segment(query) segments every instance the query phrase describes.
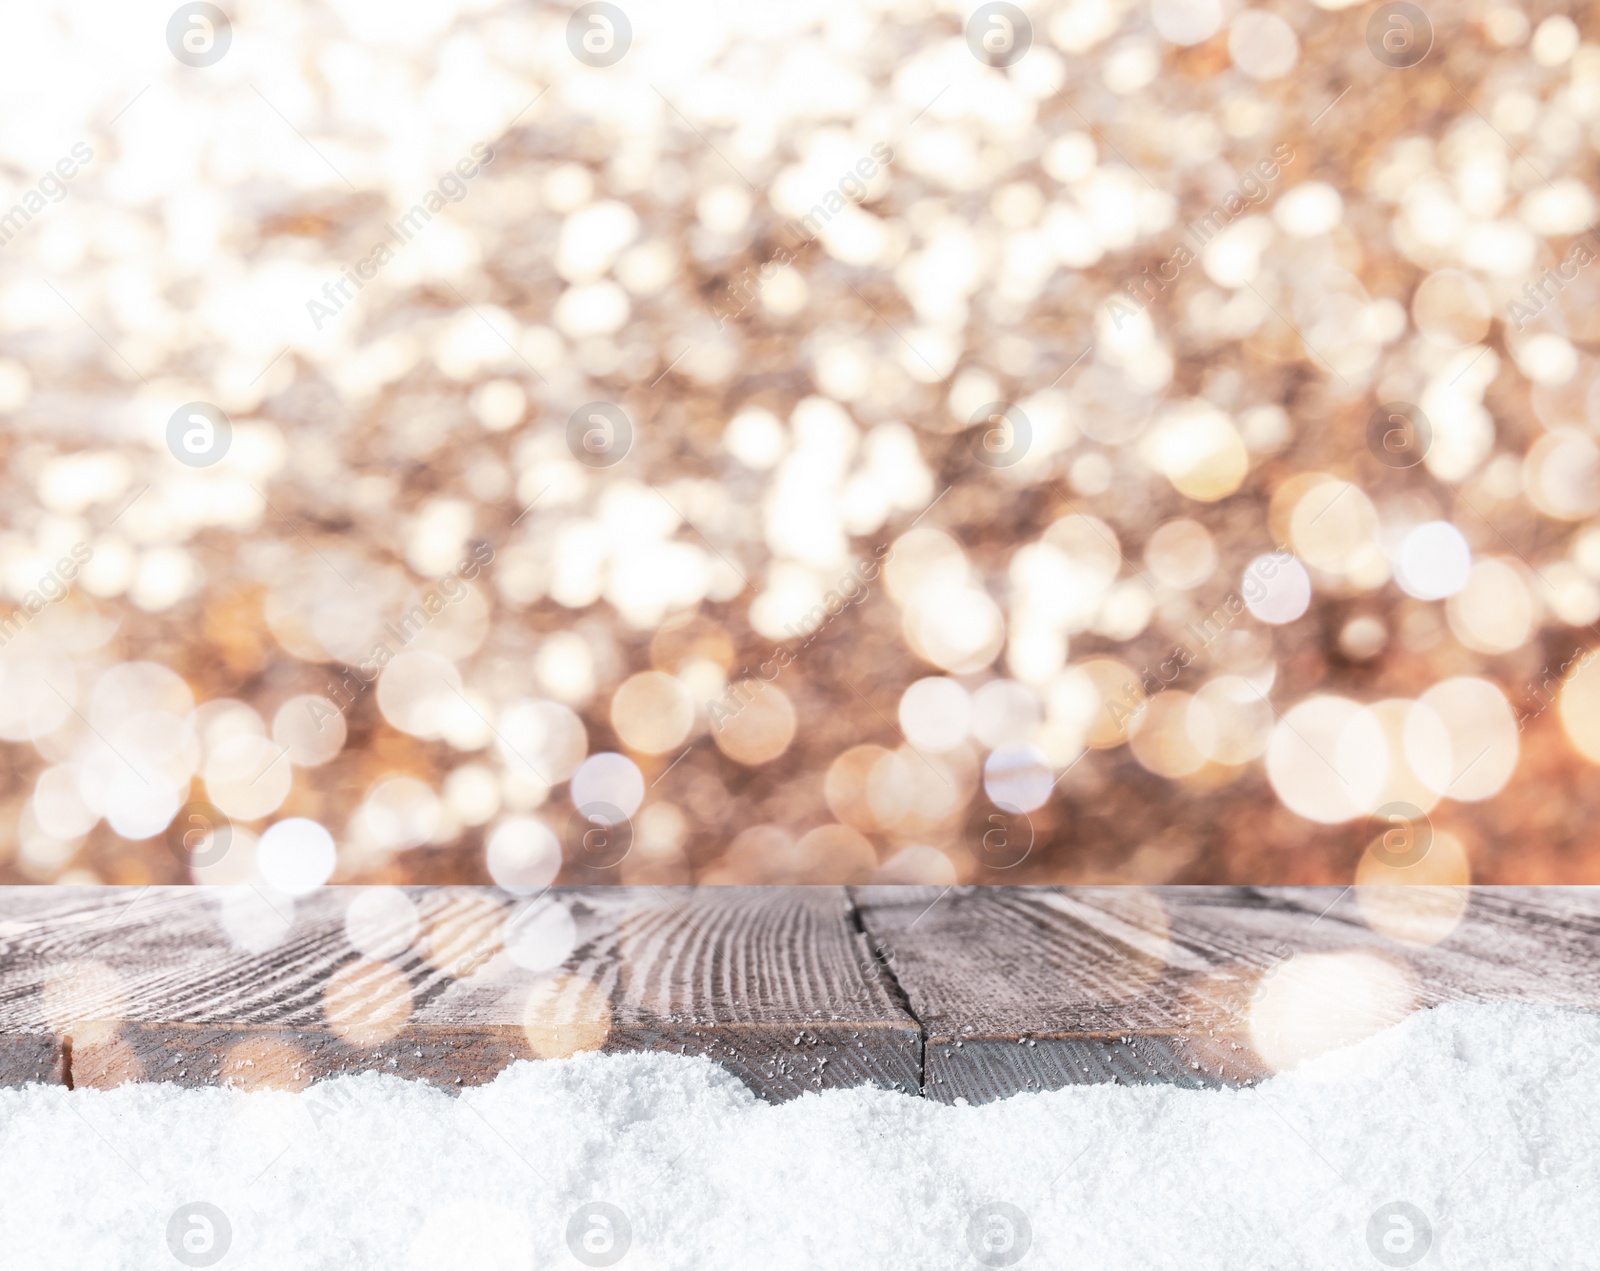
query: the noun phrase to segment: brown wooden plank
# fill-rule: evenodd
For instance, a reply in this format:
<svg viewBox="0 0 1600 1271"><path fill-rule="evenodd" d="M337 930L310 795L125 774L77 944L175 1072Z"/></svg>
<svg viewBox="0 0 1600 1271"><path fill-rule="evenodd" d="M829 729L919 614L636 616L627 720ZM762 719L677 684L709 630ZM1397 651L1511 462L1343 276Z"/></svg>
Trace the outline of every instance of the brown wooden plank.
<svg viewBox="0 0 1600 1271"><path fill-rule="evenodd" d="M712 1056L769 1099L866 1082L969 1102L1085 1081L1163 1081L1195 1085L1251 1081L1265 1070L1250 1046L1246 1011L1260 977L1299 954L1368 948L1409 968L1423 1004L1474 997L1600 1007L1600 890L1496 888L1472 891L1463 921L1436 946L1403 944L1373 929L1356 895L1334 889L1126 888L859 889L813 888L563 888L529 905L490 888L407 888L421 926L385 959L363 958L345 936L344 910L359 889L324 889L297 903L282 941L262 953L240 949L221 923L224 892L198 889L0 889L0 1083L53 1080L101 1086L132 1079L297 1087L330 1073L378 1069L449 1085L485 1082L512 1060L596 1047L611 1051L662 1049ZM516 964L502 939L506 919L558 908L572 917L570 952L558 968L539 973Z"/></svg>
<svg viewBox="0 0 1600 1271"><path fill-rule="evenodd" d="M1465 914L1448 936L1432 946L1401 941L1370 926L1373 902L1396 898L1330 888L868 888L853 889L863 926L894 974L925 1034L925 1093L938 1100L980 1102L1024 1090L1095 1081L1160 1081L1199 1086L1253 1081L1267 1070L1250 1045L1247 1010L1261 978L1297 955L1363 948L1409 969L1421 1005L1464 999L1538 1001L1600 1010L1600 888L1479 888L1465 894Z"/></svg>
<svg viewBox="0 0 1600 1271"><path fill-rule="evenodd" d="M872 963L843 888L570 888L521 904L492 888L406 888L420 915L420 934L388 960L362 957L345 934L345 909L360 888L324 888L295 904L270 902L292 921L280 943L259 954L238 947L221 922L224 894L205 888L96 889L0 888L0 933L6 940L0 976L0 1082L55 1078L98 1087L136 1079L297 1087L326 1074L378 1069L448 1085L486 1082L511 1061L598 1047L608 1051L663 1049L711 1056L768 1098L869 1082L914 1092L919 1088L920 1034ZM569 957L547 972L518 966L501 939L507 918L555 907L570 914L575 931ZM274 913L246 897L270 922Z"/></svg>

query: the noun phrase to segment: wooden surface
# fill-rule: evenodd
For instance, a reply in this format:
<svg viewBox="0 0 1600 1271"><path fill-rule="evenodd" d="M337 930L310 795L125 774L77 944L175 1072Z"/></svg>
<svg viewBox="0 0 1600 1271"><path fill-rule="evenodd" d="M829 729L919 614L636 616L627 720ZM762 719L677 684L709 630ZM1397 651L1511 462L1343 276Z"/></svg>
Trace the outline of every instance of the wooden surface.
<svg viewBox="0 0 1600 1271"><path fill-rule="evenodd" d="M358 953L346 931L345 911L360 889L326 888L298 901L202 888L0 888L0 1085L46 1080L93 1087L140 1079L298 1088L319 1077L374 1068L452 1086L486 1081L512 1060L592 1050L663 1050L711 1056L768 1099L863 1083L969 1102L1086 1081L1161 1081L1197 1086L1251 1081L1266 1072L1247 1029L1252 994L1301 955L1364 949L1405 970L1420 1005L1460 999L1537 1001L1600 1009L1600 888L1503 888L1434 893L1418 924L1411 910L1334 888L643 888L560 888L530 903L490 888L406 888L420 920L375 957ZM545 967L506 947L505 929L559 909L571 918L560 965ZM1438 924L1438 905L1466 909L1459 922Z"/></svg>
<svg viewBox="0 0 1600 1271"><path fill-rule="evenodd" d="M843 888L749 889L565 889L540 904L560 903L572 916L578 933L571 954L555 974L525 971L506 953L500 933L517 906L510 897L489 888L407 889L421 912L421 931L409 949L384 964L362 960L345 935L344 913L355 889L325 888L294 905L288 937L261 955L239 950L222 927L222 897L202 888L101 889L16 888L0 890L0 1082L54 1079L94 1087L132 1079L298 1087L318 1077L374 1068L451 1085L485 1082L513 1060L597 1047L610 1051L653 1049L710 1055L770 1099L865 1081L914 1093L918 1088L921 1035L884 978L875 974Z"/></svg>
<svg viewBox="0 0 1600 1271"><path fill-rule="evenodd" d="M1247 1016L1259 985L1302 955L1360 950L1378 955L1407 975L1421 1007L1452 1000L1516 1000L1600 1009L1600 888L1381 889L1359 896L1353 888L1107 888L862 888L852 891L865 929L892 970L925 1034L925 1093L936 1100L981 1102L1015 1092L1092 1081L1161 1081L1189 1085L1237 1084L1257 1079L1268 1071L1251 1045Z"/></svg>

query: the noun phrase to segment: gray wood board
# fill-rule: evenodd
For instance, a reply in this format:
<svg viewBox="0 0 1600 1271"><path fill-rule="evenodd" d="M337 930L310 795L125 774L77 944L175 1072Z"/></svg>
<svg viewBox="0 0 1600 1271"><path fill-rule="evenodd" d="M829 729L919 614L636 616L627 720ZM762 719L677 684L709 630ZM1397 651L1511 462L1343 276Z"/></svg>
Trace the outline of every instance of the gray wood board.
<svg viewBox="0 0 1600 1271"><path fill-rule="evenodd" d="M213 888L136 889L0 888L0 1083L52 1080L98 1086L133 1079L296 1087L334 1073L379 1069L450 1085L486 1082L511 1061L595 1046L607 1051L661 1050L710 1055L768 1099L869 1082L911 1092L919 1090L920 1033L870 959L843 888L724 889L560 888L530 903L533 912L559 906L571 916L577 937L559 968L526 970L507 952L502 935L508 917L528 918L531 908L492 888L405 888L421 915L421 936L384 964L362 959L345 934L345 910L357 889L323 888L297 903L245 897L246 908L293 918L280 942L258 954L239 948L222 923L223 894Z"/></svg>
<svg viewBox="0 0 1600 1271"><path fill-rule="evenodd" d="M1249 1042L1248 1012L1256 987L1298 955L1359 949L1378 954L1407 970L1421 1006L1456 1000L1513 1000L1600 1009L1600 888L1486 888L1417 892L1427 927L1427 903L1467 905L1459 923L1436 945L1400 940L1376 931L1361 907L1408 898L1336 888L1169 887L1165 888L862 888L851 889L875 953L889 967L925 1033L924 1093L938 1100L980 1102L1022 1091L1099 1081L1159 1081L1190 1085L1238 1084L1260 1078L1267 1070Z"/></svg>
<svg viewBox="0 0 1600 1271"><path fill-rule="evenodd" d="M1436 945L1405 943L1375 931L1354 892L1332 888L562 888L525 902L492 888L409 888L420 931L400 933L387 960L361 955L345 932L345 911L359 889L323 888L296 903L219 888L0 888L0 1084L52 1081L97 1087L135 1079L298 1087L324 1075L378 1069L452 1086L487 1081L511 1061L596 1047L608 1051L665 1050L713 1057L768 1099L864 1083L970 1102L1089 1081L1160 1081L1199 1086L1253 1081L1266 1070L1249 1042L1251 992L1299 955L1364 948L1406 967L1422 1005L1472 998L1600 1007L1600 888L1480 888L1465 894L1465 918ZM572 922L556 965L532 970L506 946L505 928L559 912ZM271 948L245 949L264 921L280 929ZM223 921L224 905L243 902L245 920Z"/></svg>

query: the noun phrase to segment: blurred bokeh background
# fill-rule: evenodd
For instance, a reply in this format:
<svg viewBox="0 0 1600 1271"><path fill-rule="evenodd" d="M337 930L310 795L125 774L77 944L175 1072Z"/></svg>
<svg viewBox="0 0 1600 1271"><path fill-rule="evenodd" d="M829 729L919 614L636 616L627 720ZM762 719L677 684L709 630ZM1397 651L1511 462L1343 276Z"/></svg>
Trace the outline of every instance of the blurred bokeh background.
<svg viewBox="0 0 1600 1271"><path fill-rule="evenodd" d="M1600 880L1600 664L1600 244L1593 238L1600 57L1587 10L1492 1L1426 7L1099 0L972 8L920 3L512 5L502 3L228 5L44 4L11 14L0 58L0 584L0 880L250 883L292 894L332 881L567 882L1582 882Z"/></svg>

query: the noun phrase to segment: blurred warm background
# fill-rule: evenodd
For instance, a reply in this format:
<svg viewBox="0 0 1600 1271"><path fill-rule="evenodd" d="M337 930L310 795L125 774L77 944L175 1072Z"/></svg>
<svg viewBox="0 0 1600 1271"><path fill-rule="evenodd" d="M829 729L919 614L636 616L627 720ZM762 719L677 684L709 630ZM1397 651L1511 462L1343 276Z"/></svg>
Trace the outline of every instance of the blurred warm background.
<svg viewBox="0 0 1600 1271"><path fill-rule="evenodd" d="M245 882L291 894L333 881L576 882L1583 882L1600 880L1600 664L1600 245L1590 234L1600 133L1600 54L1587 10L1501 2L1400 7L1098 0L1026 5L1026 31L1003 12L918 3L624 4L625 30L601 7L353 1L227 5L227 39L160 4L39 5L10 15L0 64L0 415L4 420L0 635L0 878L8 882Z"/></svg>

